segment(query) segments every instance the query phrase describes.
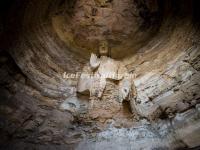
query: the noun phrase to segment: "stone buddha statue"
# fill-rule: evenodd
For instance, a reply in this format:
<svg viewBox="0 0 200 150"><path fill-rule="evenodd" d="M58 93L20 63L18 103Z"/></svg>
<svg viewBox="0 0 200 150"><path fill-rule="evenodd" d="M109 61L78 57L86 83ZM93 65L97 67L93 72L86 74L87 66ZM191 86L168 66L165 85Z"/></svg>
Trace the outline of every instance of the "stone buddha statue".
<svg viewBox="0 0 200 150"><path fill-rule="evenodd" d="M121 105L124 100L125 100L129 101L131 97L136 96L136 91L133 82L133 76L128 75L128 71L123 63L119 61L117 61L111 58L111 52L109 48L108 43L107 41L102 41L99 45L98 55L92 53L91 55L90 62L84 67L78 83L77 88L78 93L87 94L89 95L91 101L91 107L93 107L95 102L94 101L98 102L100 101L104 103L106 103L109 101L113 103L113 102L118 104L116 105Z"/></svg>

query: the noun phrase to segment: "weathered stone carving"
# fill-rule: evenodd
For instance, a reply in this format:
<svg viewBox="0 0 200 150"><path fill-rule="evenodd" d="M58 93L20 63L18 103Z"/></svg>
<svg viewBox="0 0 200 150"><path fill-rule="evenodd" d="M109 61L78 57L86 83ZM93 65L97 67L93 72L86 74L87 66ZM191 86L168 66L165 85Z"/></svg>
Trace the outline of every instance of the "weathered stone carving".
<svg viewBox="0 0 200 150"><path fill-rule="evenodd" d="M108 42L104 41L100 43L99 52L99 58L96 54L91 54L90 63L85 66L81 75L78 84L77 89L78 93L89 94L91 100L96 99L100 100L113 99L122 104L123 100L133 100L136 95L135 89L133 81L133 75L128 74L128 71L123 63L115 60L110 57L110 52L108 46Z"/></svg>

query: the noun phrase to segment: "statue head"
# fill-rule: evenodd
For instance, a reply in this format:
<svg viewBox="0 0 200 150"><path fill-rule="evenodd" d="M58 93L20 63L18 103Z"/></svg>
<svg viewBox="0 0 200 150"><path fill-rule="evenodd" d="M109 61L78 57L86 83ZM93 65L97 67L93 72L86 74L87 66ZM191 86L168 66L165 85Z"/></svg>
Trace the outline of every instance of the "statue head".
<svg viewBox="0 0 200 150"><path fill-rule="evenodd" d="M99 52L98 50L99 56L106 56L111 57L110 54L110 50L108 44L108 42L106 41L101 41L99 44Z"/></svg>
<svg viewBox="0 0 200 150"><path fill-rule="evenodd" d="M96 3L101 7L105 7L108 0L95 0Z"/></svg>

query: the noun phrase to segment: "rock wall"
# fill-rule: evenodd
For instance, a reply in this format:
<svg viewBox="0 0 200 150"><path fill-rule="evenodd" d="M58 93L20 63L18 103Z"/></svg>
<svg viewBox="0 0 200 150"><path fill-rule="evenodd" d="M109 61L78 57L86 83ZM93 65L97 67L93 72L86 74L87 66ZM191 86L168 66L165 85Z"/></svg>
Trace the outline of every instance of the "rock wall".
<svg viewBox="0 0 200 150"><path fill-rule="evenodd" d="M0 87L0 113L1 149L103 149L124 149L163 149L192 148L199 146L199 115L200 84L199 65L200 60L199 39L199 9L200 5L198 0L140 0L93 0L89 1L83 0L48 0L44 1L34 0L29 1L23 0L15 0L8 2L1 2L0 31L0 72L1 76ZM90 52L97 52L97 42L105 38L109 41L112 52L111 56L125 64L129 72L136 74L135 84L138 93L135 107L140 118L133 118L126 103L125 112L121 111L105 122L97 119L86 120L84 116L87 112L88 99L76 97L76 89L77 79L65 80L62 76L64 72L71 73L80 72L83 67L89 60Z"/></svg>

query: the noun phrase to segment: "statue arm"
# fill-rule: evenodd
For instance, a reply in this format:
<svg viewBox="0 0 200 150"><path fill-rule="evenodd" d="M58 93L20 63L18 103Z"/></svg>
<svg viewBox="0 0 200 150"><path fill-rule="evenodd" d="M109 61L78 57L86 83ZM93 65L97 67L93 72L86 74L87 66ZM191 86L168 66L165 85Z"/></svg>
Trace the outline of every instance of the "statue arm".
<svg viewBox="0 0 200 150"><path fill-rule="evenodd" d="M100 59L94 54L92 52L90 60L90 65L93 70L99 67L100 63Z"/></svg>

